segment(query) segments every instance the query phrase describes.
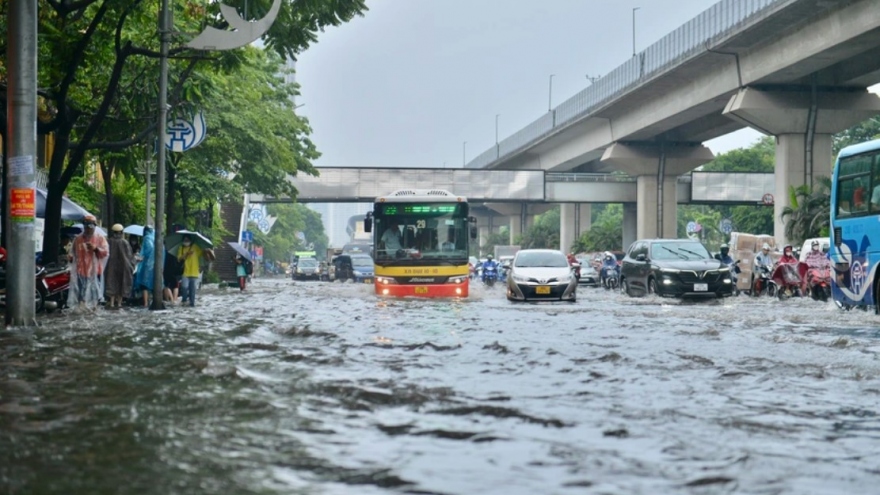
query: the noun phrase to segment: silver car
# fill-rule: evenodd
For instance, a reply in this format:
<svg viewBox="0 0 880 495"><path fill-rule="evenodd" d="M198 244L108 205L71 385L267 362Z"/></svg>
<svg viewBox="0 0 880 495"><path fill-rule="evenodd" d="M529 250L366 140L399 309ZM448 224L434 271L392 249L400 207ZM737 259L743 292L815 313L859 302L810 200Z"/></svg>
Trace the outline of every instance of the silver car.
<svg viewBox="0 0 880 495"><path fill-rule="evenodd" d="M320 280L321 272L320 266L317 260L313 258L300 258L294 275L294 280L306 280L311 279L316 280Z"/></svg>
<svg viewBox="0 0 880 495"><path fill-rule="evenodd" d="M561 300L575 302L578 282L573 269L570 265L567 258L561 251L545 249L528 249L519 251L510 266L507 278L507 299L513 301L550 300Z"/></svg>

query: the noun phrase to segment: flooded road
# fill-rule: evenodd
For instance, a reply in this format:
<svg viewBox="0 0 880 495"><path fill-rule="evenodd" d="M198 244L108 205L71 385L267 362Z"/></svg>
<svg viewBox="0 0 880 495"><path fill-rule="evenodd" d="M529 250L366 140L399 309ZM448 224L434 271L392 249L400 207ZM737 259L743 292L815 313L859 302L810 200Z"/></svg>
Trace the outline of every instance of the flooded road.
<svg viewBox="0 0 880 495"><path fill-rule="evenodd" d="M195 308L176 307L160 313L131 309L94 315L48 315L38 329L0 331L0 493L287 494L665 494L873 494L880 480L880 317L860 311L841 313L830 302L738 298L716 302L683 303L654 297L635 299L597 289L580 288L577 303L515 305L505 300L502 288L474 288L466 301L376 299L370 286L274 280L257 280L247 292L203 288Z"/></svg>

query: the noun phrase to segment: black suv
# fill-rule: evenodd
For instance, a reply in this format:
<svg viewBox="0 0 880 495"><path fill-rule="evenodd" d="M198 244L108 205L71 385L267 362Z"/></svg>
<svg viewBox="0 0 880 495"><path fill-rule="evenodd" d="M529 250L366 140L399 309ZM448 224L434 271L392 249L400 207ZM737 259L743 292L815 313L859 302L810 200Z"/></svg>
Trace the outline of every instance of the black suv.
<svg viewBox="0 0 880 495"><path fill-rule="evenodd" d="M621 270L621 288L630 296L649 294L678 297L725 297L733 295L735 287L727 265L713 258L704 245L698 241L686 239L650 239L634 241L623 260Z"/></svg>

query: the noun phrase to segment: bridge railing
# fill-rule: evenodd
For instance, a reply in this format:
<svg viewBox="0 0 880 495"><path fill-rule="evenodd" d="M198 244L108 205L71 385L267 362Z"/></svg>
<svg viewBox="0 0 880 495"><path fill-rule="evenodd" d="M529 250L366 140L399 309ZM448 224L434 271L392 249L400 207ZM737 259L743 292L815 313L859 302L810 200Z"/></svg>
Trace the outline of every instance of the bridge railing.
<svg viewBox="0 0 880 495"><path fill-rule="evenodd" d="M612 173L589 173L571 172L567 173L547 172L545 175L545 182L578 182L601 183L629 183L636 182L638 178L627 175ZM678 177L678 183L692 183L692 172Z"/></svg>
<svg viewBox="0 0 880 495"><path fill-rule="evenodd" d="M792 0L722 0L662 38L632 58L532 123L500 142L497 151L494 146L467 164L466 168L482 168L494 162L516 153L558 129L583 119L602 107L647 81L669 70L684 61L705 51L707 43L730 35L750 25L771 12L776 5Z"/></svg>

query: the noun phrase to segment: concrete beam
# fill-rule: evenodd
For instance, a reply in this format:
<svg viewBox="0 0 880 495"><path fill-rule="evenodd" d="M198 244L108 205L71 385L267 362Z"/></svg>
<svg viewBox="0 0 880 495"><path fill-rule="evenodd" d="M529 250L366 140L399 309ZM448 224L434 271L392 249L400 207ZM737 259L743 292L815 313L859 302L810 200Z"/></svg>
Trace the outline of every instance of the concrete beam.
<svg viewBox="0 0 880 495"><path fill-rule="evenodd" d="M766 91L753 88L746 88L737 92L729 101L723 113L727 117L766 134L773 135L805 133L809 126L810 111L812 96L811 91ZM816 98L817 116L815 130L816 134L833 134L844 130L880 113L880 97L866 91L858 92L818 92Z"/></svg>
<svg viewBox="0 0 880 495"><path fill-rule="evenodd" d="M606 149L602 157L602 162L635 177L642 175L657 175L661 156L665 156L665 176L678 176L691 171L704 164L714 160L714 155L710 149L702 145L696 145L672 143L661 145L653 143L616 143Z"/></svg>

